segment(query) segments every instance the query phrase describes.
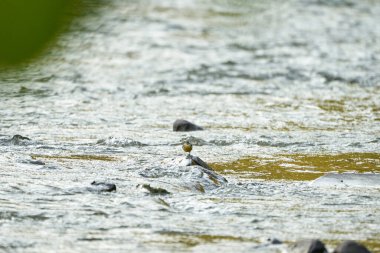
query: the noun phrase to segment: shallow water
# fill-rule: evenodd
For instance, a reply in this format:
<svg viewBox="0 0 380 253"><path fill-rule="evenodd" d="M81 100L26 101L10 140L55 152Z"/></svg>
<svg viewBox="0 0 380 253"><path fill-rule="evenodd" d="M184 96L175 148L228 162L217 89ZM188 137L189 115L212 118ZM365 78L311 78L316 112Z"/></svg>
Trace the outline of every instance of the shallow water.
<svg viewBox="0 0 380 253"><path fill-rule="evenodd" d="M340 240L353 239L363 242L374 252L380 252L380 200L378 187L342 188L312 186L309 181L327 172L380 172L379 150L380 134L380 26L380 4L376 1L316 1L292 0L280 4L274 1L147 1L99 1L99 7L74 22L67 33L39 61L18 70L1 71L0 80L0 192L0 249L6 252L79 252L114 250L136 252L248 252L281 252L286 246L267 246L267 238L277 238L287 243L303 238L320 238L332 249ZM206 187L204 194L191 188L186 173L177 178L164 173L171 159L184 156L179 145L187 138L194 144L193 153L214 166L217 171L228 179L228 184L218 187ZM176 118L184 118L203 126L207 131L175 133L170 130ZM97 193L84 190L95 180L115 183L118 191L111 193ZM172 194L159 196L151 195L139 188L140 183L168 189ZM15 142L9 141L17 133L32 139Z"/></svg>

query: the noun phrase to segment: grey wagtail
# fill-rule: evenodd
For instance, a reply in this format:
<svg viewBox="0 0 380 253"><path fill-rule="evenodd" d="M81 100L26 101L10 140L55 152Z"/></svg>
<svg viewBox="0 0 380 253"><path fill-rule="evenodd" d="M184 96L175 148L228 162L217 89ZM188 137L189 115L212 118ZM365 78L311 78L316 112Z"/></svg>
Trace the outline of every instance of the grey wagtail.
<svg viewBox="0 0 380 253"><path fill-rule="evenodd" d="M186 140L182 146L182 148L186 153L187 151L190 155L190 153L192 150L192 144L189 142L187 141Z"/></svg>

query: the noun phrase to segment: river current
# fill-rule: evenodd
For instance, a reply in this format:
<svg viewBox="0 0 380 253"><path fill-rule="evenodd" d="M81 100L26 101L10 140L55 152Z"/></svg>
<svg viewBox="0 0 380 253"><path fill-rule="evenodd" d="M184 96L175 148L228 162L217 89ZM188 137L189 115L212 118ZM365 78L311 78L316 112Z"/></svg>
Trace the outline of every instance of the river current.
<svg viewBox="0 0 380 253"><path fill-rule="evenodd" d="M1 71L0 80L0 251L9 252L217 252L284 252L288 244L303 238L320 238L330 250L343 240L353 239L361 242L374 252L380 253L380 181L377 186L333 187L312 184L312 180L328 172L380 173L380 2L373 0L300 0L278 1L171 0L155 1L110 0L97 2L85 16L77 19L42 58L20 69ZM185 139L194 144L193 153L206 161L228 180L227 184L195 190L186 172L176 177L164 172L172 159L186 156L180 146ZM180 133L171 131L173 122L181 117L206 128L202 131ZM105 193L88 190L92 181L116 183L116 192ZM141 188L144 184L167 189L171 194L153 195ZM272 246L268 238L277 238L285 243ZM31 140L11 140L17 133Z"/></svg>

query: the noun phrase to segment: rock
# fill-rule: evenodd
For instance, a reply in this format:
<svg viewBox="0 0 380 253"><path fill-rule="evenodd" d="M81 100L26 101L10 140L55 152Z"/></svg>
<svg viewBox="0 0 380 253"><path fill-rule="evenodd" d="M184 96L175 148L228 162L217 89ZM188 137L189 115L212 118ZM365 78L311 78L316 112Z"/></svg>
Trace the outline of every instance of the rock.
<svg viewBox="0 0 380 253"><path fill-rule="evenodd" d="M334 250L333 253L371 253L366 247L354 241L345 241Z"/></svg>
<svg viewBox="0 0 380 253"><path fill-rule="evenodd" d="M276 238L268 238L267 241L271 244L275 245L282 244L282 241Z"/></svg>
<svg viewBox="0 0 380 253"><path fill-rule="evenodd" d="M220 187L226 184L227 180L222 176L217 173L203 161L199 158L189 154L184 158L183 156L169 159L165 159L159 163L149 167L141 169L139 173L140 175L148 180L150 179L154 180L155 185L163 186L163 188L156 188L144 183L137 185L153 194L167 194L182 191L194 191L203 193Z"/></svg>
<svg viewBox="0 0 380 253"><path fill-rule="evenodd" d="M155 184L161 185L171 193L182 191L194 191L203 193L217 188L222 186L226 184L227 180L222 176L213 171L208 170L198 165L191 166L187 166L179 165L176 160L171 163L173 164L166 163L161 166L156 166L142 169L139 173L141 176L147 179L153 179Z"/></svg>
<svg viewBox="0 0 380 253"><path fill-rule="evenodd" d="M129 138L121 138L113 137L109 137L107 138L98 140L96 144L101 145L111 146L116 147L137 147L146 146L146 144L140 142Z"/></svg>
<svg viewBox="0 0 380 253"><path fill-rule="evenodd" d="M109 192L116 191L116 185L111 183L98 182L94 181L91 183L91 187L88 188L89 191L104 192Z"/></svg>
<svg viewBox="0 0 380 253"><path fill-rule="evenodd" d="M181 162L181 165L186 166L192 166L197 165L202 167L208 170L214 171L213 170L206 162L205 162L201 159L199 157L188 154L185 159Z"/></svg>
<svg viewBox="0 0 380 253"><path fill-rule="evenodd" d="M308 252L309 253L326 253L328 252L324 244L325 243L323 243L319 240L312 240L309 247Z"/></svg>
<svg viewBox="0 0 380 253"><path fill-rule="evenodd" d="M193 166L194 165L198 165L208 170L214 171L213 170L208 164L198 157L196 156L191 156L191 161L192 161L191 165Z"/></svg>
<svg viewBox="0 0 380 253"><path fill-rule="evenodd" d="M338 187L380 187L380 173L365 173L361 174L357 173L344 173L340 174L336 173L328 173L311 182L311 185L317 186Z"/></svg>
<svg viewBox="0 0 380 253"><path fill-rule="evenodd" d="M279 239L275 238L266 238L265 242L262 243L258 245L253 246L250 252L279 252L278 249L280 249L283 243ZM284 251L279 251L282 252ZM278 250L275 250L276 249Z"/></svg>
<svg viewBox="0 0 380 253"><path fill-rule="evenodd" d="M45 165L45 162L41 161L42 160L30 159L22 159L17 161L24 164L39 165Z"/></svg>
<svg viewBox="0 0 380 253"><path fill-rule="evenodd" d="M223 177L215 173L215 171L205 162L201 159L199 157L188 154L184 160L181 163L182 166L199 166L203 168L203 173L206 173L210 179L211 180L217 182L220 180L224 181L222 182L227 182L227 180Z"/></svg>
<svg viewBox="0 0 380 253"><path fill-rule="evenodd" d="M18 145L23 142L26 141L30 141L31 139L27 137L22 136L17 134L18 135L15 135L11 138L10 143L14 145Z"/></svg>
<svg viewBox="0 0 380 253"><path fill-rule="evenodd" d="M192 136L186 136L188 137L181 138L180 143L189 142L194 146L198 146L209 145L209 143L201 138L196 137Z"/></svg>
<svg viewBox="0 0 380 253"><path fill-rule="evenodd" d="M38 160L37 160L31 159L33 160L28 160L30 164L37 165L45 165L45 162Z"/></svg>
<svg viewBox="0 0 380 253"><path fill-rule="evenodd" d="M328 252L324 244L319 240L315 239L310 239L312 240L301 240L294 243L294 244L290 246L290 248L289 252L296 253L328 253Z"/></svg>
<svg viewBox="0 0 380 253"><path fill-rule="evenodd" d="M194 131L203 130L203 128L190 122L186 120L181 119L177 119L173 124L173 131L178 132L183 132Z"/></svg>
<svg viewBox="0 0 380 253"><path fill-rule="evenodd" d="M93 181L90 186L82 187L75 187L69 188L65 191L70 194L81 194L91 192L96 193L107 192L111 192L116 191L116 185L112 183L99 182Z"/></svg>
<svg viewBox="0 0 380 253"><path fill-rule="evenodd" d="M166 195L171 193L166 190L162 188L151 187L149 184L144 184L142 185L137 185L139 186L143 187L142 188L147 190L150 194L155 195Z"/></svg>

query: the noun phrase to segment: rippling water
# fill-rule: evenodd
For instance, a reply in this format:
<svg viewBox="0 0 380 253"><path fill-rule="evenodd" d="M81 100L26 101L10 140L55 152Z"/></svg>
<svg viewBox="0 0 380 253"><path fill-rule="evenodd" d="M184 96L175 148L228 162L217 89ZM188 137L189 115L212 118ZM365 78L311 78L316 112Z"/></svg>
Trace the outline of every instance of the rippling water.
<svg viewBox="0 0 380 253"><path fill-rule="evenodd" d="M114 250L136 252L209 252L217 250L221 252L281 252L285 246L267 246L267 238L277 238L288 243L303 238L320 238L332 249L340 240L353 239L364 242L373 252L380 252L380 200L378 187L320 187L310 184L310 180L327 172L380 172L379 136L380 130L380 4L376 1L323 0L257 1L201 1L131 1L103 1L89 14L73 23L69 30L41 60L20 70L3 72L0 76L0 183L0 249L6 252L79 252ZM186 173L174 176L166 172L170 159L184 156L179 145L188 138L194 143L194 154L211 163L230 183L219 187L207 187L203 193L193 189ZM176 118L184 118L203 126L207 131L175 133L170 130ZM113 193L99 193L86 190L93 180L116 183L117 191ZM146 183L169 190L171 195L151 196L137 186ZM15 133L25 136L32 140L9 141Z"/></svg>

